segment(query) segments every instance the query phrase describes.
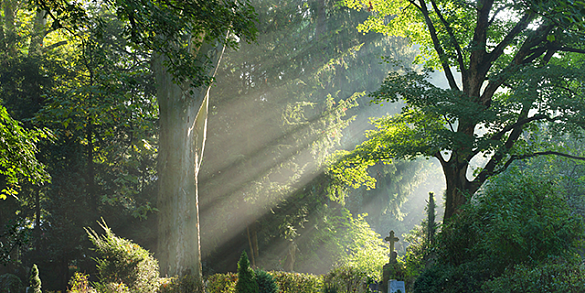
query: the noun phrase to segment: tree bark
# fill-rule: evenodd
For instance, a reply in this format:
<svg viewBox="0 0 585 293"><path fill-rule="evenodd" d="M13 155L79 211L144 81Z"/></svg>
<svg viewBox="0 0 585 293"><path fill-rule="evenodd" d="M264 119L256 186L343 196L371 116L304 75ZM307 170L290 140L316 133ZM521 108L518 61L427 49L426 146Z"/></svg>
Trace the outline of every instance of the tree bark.
<svg viewBox="0 0 585 293"><path fill-rule="evenodd" d="M160 262L162 275L177 276L193 275L201 281L201 267L198 192L197 177L201 164L206 134L208 100L210 86L203 86L196 88L190 87L188 83L177 85L173 80L164 63L165 58L157 54L152 62L157 86L157 97L159 102L160 128L160 141L158 159L159 179L158 204L159 216L158 239L158 252L157 257ZM204 44L197 50L196 57L203 64L208 57L212 64L205 74L209 76L215 76L215 70L223 52L224 46L218 43L214 44Z"/></svg>

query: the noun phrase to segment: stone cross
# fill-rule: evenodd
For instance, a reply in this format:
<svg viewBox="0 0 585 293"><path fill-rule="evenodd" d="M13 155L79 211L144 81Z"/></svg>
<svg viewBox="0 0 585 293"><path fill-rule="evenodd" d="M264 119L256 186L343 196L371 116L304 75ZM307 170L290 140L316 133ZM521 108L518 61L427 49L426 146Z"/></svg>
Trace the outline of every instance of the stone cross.
<svg viewBox="0 0 585 293"><path fill-rule="evenodd" d="M395 234L393 230L391 230L389 236L384 239L385 241L389 241L390 245L390 259L392 262L392 258L394 250L394 244L399 241L399 238L395 237Z"/></svg>

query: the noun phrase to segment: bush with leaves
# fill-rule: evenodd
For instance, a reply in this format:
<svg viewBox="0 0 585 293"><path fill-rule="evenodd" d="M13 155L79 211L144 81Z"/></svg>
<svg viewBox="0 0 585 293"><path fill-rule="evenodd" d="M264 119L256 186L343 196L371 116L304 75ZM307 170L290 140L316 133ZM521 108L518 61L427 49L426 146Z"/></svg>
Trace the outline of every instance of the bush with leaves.
<svg viewBox="0 0 585 293"><path fill-rule="evenodd" d="M326 291L349 292L369 292L368 284L374 281L369 277L367 272L359 270L358 268L350 266L340 266L333 269L323 276L323 283Z"/></svg>
<svg viewBox="0 0 585 293"><path fill-rule="evenodd" d="M100 226L104 229L105 234L100 236L96 232L89 228L86 230L98 254L98 258L96 258L98 275L102 287L109 292L125 292L124 286L131 292L142 292L146 293L155 292L159 286L159 268L158 263L149 252L138 245L129 240L115 236L115 235L102 219Z"/></svg>
<svg viewBox="0 0 585 293"><path fill-rule="evenodd" d="M501 293L545 292L556 293L582 293L585 287L585 271L581 264L568 262L563 259L552 258L540 263L536 266L530 266L521 264L509 269L499 277L486 282L483 287L484 292Z"/></svg>
<svg viewBox="0 0 585 293"><path fill-rule="evenodd" d="M310 274L294 273L278 271L270 272L275 279L280 288L280 293L320 293L323 286L322 277Z"/></svg>
<svg viewBox="0 0 585 293"><path fill-rule="evenodd" d="M222 293L234 293L236 284L238 279L237 274L233 273L228 273L224 274L215 274L208 277L206 281L206 288L207 292Z"/></svg>
<svg viewBox="0 0 585 293"><path fill-rule="evenodd" d="M245 250L242 254L238 263L238 280L236 286L236 293L257 293L259 289L255 279L255 275L254 271L250 267L250 263Z"/></svg>
<svg viewBox="0 0 585 293"><path fill-rule="evenodd" d="M572 263L578 259L577 250L581 245L581 241L585 236L583 219L571 213L561 190L549 179L521 173L515 168L506 173L492 179L482 192L474 197L463 209L461 213L449 221L437 238L437 256L436 265L423 273L416 281L414 288L416 293L429 292L482 292L482 287L486 281L498 278L515 267L537 268L540 264L553 257Z"/></svg>
<svg viewBox="0 0 585 293"><path fill-rule="evenodd" d="M79 272L75 272L69 282L69 288L66 293L96 293L96 290L90 286L88 278L89 278L88 275Z"/></svg>
<svg viewBox="0 0 585 293"><path fill-rule="evenodd" d="M203 285L195 276L191 274L186 275L181 277L176 277L160 279L160 285L158 293L201 293L205 292ZM215 292L219 293L224 291L216 291L211 290L210 292ZM225 291L226 293L234 291Z"/></svg>

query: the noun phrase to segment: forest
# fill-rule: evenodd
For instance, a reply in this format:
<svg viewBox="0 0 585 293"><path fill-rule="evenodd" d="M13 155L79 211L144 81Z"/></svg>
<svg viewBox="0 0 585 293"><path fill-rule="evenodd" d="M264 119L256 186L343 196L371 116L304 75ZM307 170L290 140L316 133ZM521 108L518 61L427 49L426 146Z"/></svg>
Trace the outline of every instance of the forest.
<svg viewBox="0 0 585 293"><path fill-rule="evenodd" d="M0 292L60 292L83 293L144 292L271 293L396 292L388 289L389 280L403 281L407 292L585 292L585 0L491 0L0 0Z"/></svg>

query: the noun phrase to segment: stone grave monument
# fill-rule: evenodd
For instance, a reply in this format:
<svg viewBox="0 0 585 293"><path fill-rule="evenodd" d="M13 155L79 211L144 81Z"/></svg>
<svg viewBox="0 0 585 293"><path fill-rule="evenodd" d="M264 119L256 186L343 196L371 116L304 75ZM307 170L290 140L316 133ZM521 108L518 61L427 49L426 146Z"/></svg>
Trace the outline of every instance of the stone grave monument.
<svg viewBox="0 0 585 293"><path fill-rule="evenodd" d="M395 236L393 229L389 234L390 235L383 240L390 242L390 256L389 263L383 266L383 279L381 284L382 292L385 293L396 293L398 292L405 293L404 285L404 281L391 280L390 277L397 272L394 272L397 262L397 254L394 250L394 244L399 241L399 238Z"/></svg>

